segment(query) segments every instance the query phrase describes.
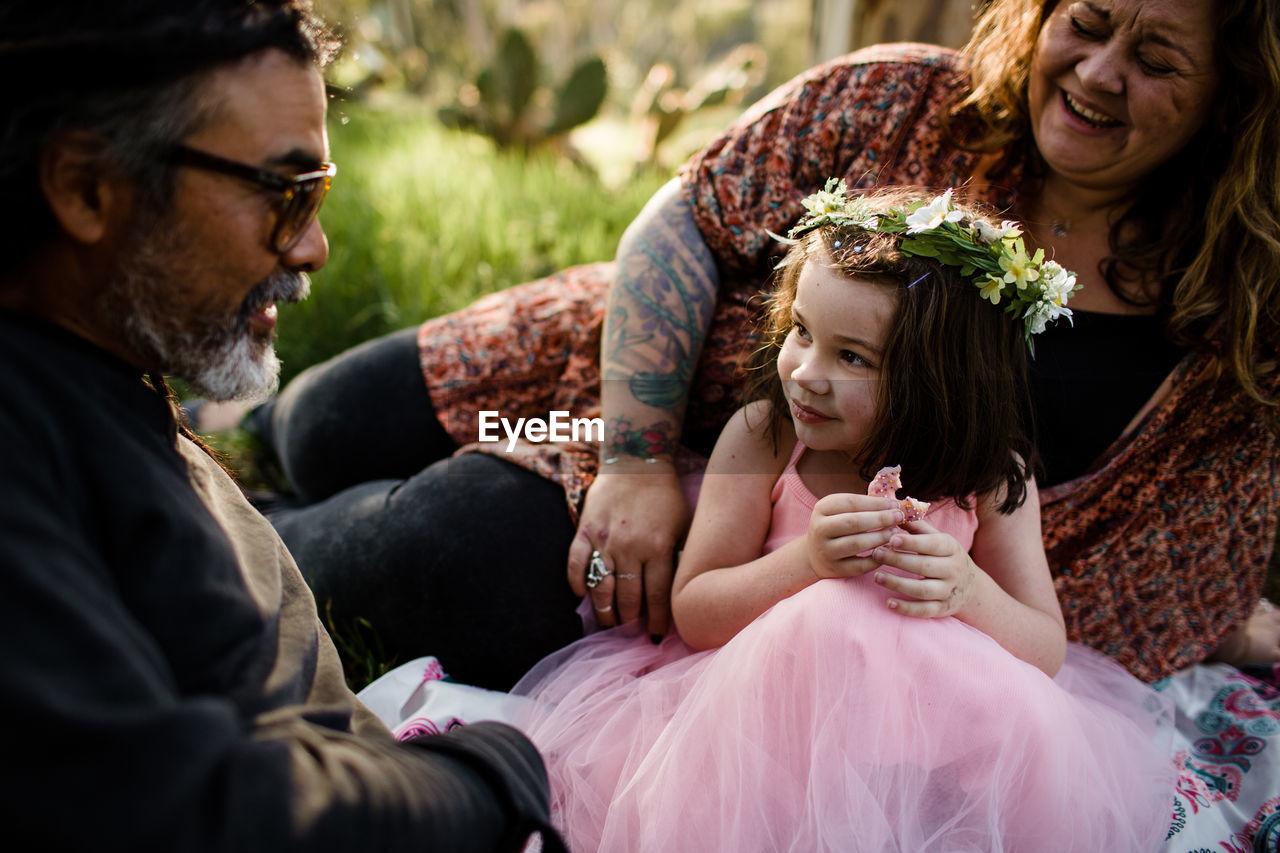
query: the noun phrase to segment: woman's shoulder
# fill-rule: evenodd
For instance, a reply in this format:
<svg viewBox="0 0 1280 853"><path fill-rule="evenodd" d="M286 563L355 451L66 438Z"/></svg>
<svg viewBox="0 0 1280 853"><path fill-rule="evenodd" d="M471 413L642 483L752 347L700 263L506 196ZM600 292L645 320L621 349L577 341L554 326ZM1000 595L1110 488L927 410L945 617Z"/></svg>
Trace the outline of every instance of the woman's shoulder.
<svg viewBox="0 0 1280 853"><path fill-rule="evenodd" d="M950 69L959 68L962 62L961 54L954 49L932 44L913 42L896 42L871 45L854 51L845 55L844 59L852 63L862 64L871 63L900 63L915 64Z"/></svg>
<svg viewBox="0 0 1280 853"><path fill-rule="evenodd" d="M749 125L760 117L782 109L788 113L805 112L809 107L825 115L846 105L865 107L871 98L880 106L912 101L935 92L940 100L946 99L954 89L968 82L967 66L962 56L952 49L920 43L903 42L880 44L862 48L808 68L764 97L744 113L738 124Z"/></svg>
<svg viewBox="0 0 1280 853"><path fill-rule="evenodd" d="M947 84L967 79L967 66L962 55L952 49L923 43L903 42L872 45L841 56L806 71L806 76L825 78L833 76L885 81L937 80Z"/></svg>
<svg viewBox="0 0 1280 853"><path fill-rule="evenodd" d="M726 294L739 286L753 294L759 289L760 271L777 247L767 232L785 233L801 214L801 199L833 177L846 177L851 184L923 184L931 186L960 186L973 176L975 155L954 146L942 129L943 111L962 94L969 80L955 51L921 44L892 44L870 47L837 58L797 75L748 108L733 124L687 161L680 171L685 195L701 237L719 261Z"/></svg>

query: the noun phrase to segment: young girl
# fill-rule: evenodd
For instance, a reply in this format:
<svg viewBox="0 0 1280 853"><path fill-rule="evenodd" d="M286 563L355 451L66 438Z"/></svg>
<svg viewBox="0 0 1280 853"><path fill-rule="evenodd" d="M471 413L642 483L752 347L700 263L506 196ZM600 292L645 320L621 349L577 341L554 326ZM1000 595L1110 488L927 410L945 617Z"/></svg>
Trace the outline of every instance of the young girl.
<svg viewBox="0 0 1280 853"><path fill-rule="evenodd" d="M1068 645L1040 538L1038 501L1018 391L1030 337L1066 310L1075 277L1038 253L1029 258L1015 226L909 189L848 200L841 181L808 198L772 298L763 360L771 367L762 399L741 410L723 432L712 454L673 588L676 629L656 647L626 627L594 634L539 664L515 689L535 700L524 727L548 759L556 817L573 850L734 851L1043 851L1152 850L1163 841L1170 815L1168 751L1158 743L1166 712L1156 694L1102 657ZM876 469L897 464L912 496L931 502L922 518L911 520L920 504L888 497Z"/></svg>

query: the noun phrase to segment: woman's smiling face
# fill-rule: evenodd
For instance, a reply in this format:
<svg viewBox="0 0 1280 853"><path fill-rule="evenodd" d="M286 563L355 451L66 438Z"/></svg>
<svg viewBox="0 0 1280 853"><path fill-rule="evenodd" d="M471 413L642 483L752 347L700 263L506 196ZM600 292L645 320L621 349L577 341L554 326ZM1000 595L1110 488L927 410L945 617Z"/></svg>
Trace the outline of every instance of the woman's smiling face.
<svg viewBox="0 0 1280 853"><path fill-rule="evenodd" d="M1219 78L1215 58L1213 0L1065 0L1055 8L1040 31L1032 64L1028 91L1031 125L1039 149L1051 171L1085 188L1128 190L1181 150L1204 124L1210 112Z"/></svg>

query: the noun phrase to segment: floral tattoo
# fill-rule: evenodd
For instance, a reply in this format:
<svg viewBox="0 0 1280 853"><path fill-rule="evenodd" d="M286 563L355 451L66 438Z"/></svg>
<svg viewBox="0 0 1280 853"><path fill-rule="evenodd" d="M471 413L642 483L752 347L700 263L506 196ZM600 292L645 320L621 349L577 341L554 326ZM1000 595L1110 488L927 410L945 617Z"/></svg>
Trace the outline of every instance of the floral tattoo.
<svg viewBox="0 0 1280 853"><path fill-rule="evenodd" d="M644 427L634 427L628 419L620 417L611 419L606 423L603 453L606 462L626 457L645 459L672 459L678 444L674 426L670 421L661 420Z"/></svg>

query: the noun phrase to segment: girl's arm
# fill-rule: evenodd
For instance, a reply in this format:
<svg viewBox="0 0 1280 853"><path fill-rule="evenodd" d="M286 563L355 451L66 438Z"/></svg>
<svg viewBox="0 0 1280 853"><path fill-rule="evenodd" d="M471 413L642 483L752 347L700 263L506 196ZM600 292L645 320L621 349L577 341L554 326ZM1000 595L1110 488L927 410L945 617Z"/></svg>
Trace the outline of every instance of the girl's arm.
<svg viewBox="0 0 1280 853"><path fill-rule="evenodd" d="M676 575L672 598L674 620L683 640L694 649L718 648L778 601L797 593L822 577L859 574L875 565L868 559L853 556L885 543L902 513L885 509L881 499L852 495L835 495L822 499L840 511L824 514L822 501L815 510L808 535L799 536L773 552L761 556L772 522L771 492L794 447L793 434L775 451L763 428L769 404L754 403L736 413L718 439L701 488L698 506Z"/></svg>
<svg viewBox="0 0 1280 853"><path fill-rule="evenodd" d="M966 555L954 538L921 521L911 523L874 554L882 563L924 576L920 579L903 578L888 572L877 572L875 581L901 595L889 600L889 605L903 614L927 618L954 615L990 636L1011 653L1053 676L1065 660L1066 639L1063 619L1042 544L1038 492L1033 482L1029 482L1027 501L1009 516L997 512L998 496L983 496L978 507L979 526L971 549Z"/></svg>

